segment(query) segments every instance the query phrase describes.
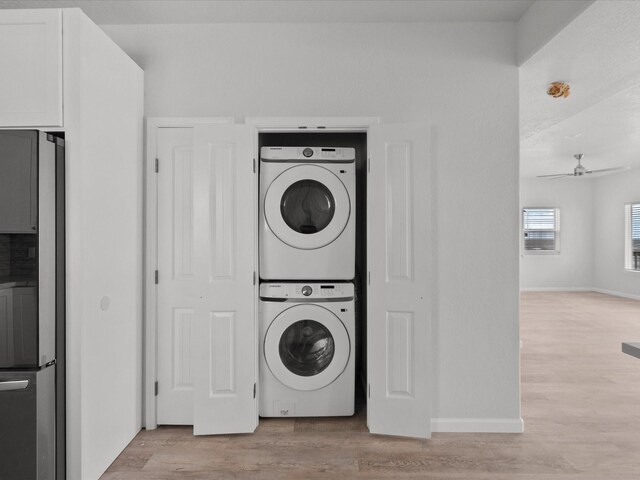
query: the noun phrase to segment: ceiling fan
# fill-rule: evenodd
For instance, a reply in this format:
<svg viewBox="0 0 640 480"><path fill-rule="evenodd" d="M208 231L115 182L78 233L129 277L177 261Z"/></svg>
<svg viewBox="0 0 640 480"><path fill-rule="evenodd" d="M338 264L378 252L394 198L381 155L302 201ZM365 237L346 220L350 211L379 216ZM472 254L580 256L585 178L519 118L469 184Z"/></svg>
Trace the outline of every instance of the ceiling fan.
<svg viewBox="0 0 640 480"><path fill-rule="evenodd" d="M577 166L574 169L573 173L542 175L537 176L540 178L546 177L547 178L551 178L574 177L578 177L594 173L609 172L628 169L630 167L618 167L599 169L593 170L589 170L580 163L585 154L575 154L573 158L576 158L578 162Z"/></svg>

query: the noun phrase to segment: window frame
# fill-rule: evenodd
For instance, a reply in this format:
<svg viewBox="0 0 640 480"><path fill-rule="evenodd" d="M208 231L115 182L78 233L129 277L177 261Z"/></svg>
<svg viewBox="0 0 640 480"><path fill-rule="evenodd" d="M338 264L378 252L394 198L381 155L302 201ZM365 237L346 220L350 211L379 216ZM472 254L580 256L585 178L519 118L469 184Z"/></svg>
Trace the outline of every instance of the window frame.
<svg viewBox="0 0 640 480"><path fill-rule="evenodd" d="M523 255L558 255L561 253L560 248L560 207L545 206L543 207L533 206L535 207L522 207L521 212L521 247ZM525 230L525 210L554 210L554 250L528 249L526 247L525 235L529 230Z"/></svg>
<svg viewBox="0 0 640 480"><path fill-rule="evenodd" d="M640 201L635 202L630 202L625 204L625 213L624 217L625 229L625 238L624 236L625 246L624 267L626 271L634 273L640 273L640 264L637 269L634 266L635 261L633 253L633 234L632 223L633 207L640 209Z"/></svg>

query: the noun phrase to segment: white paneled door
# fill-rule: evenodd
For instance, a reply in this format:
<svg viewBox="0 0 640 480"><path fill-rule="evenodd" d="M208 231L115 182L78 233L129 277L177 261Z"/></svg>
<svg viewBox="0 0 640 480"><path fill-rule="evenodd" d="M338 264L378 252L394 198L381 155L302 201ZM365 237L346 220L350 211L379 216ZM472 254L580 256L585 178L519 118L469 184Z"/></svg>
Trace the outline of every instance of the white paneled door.
<svg viewBox="0 0 640 480"><path fill-rule="evenodd" d="M192 339L193 317L199 290L193 268L198 260L195 256L194 245L194 184L193 128L157 128L158 188L158 284L157 288L158 336L158 379L157 424L193 424L193 400Z"/></svg>
<svg viewBox="0 0 640 480"><path fill-rule="evenodd" d="M428 127L423 124L373 125L369 132L370 165L367 188L367 260L369 273L368 290L367 336L369 397L368 402L368 422L370 431L374 433L427 438L431 436L430 379L430 363L431 347L430 328L429 271L431 246L429 228L431 220L428 136Z"/></svg>
<svg viewBox="0 0 640 480"><path fill-rule="evenodd" d="M192 317L192 367L194 386L194 435L254 432L258 422L256 394L257 371L257 287L256 283L257 221L256 175L254 171L253 143L255 128L244 125L203 125L194 127L193 184L193 248L196 260L192 266L196 291Z"/></svg>
<svg viewBox="0 0 640 480"><path fill-rule="evenodd" d="M158 185L157 302L158 370L157 424L193 424L195 434L252 432L258 423L254 390L257 356L255 312L257 295L254 279L256 242L256 185L253 170L253 129L242 125L206 124L201 126L162 128L157 129Z"/></svg>

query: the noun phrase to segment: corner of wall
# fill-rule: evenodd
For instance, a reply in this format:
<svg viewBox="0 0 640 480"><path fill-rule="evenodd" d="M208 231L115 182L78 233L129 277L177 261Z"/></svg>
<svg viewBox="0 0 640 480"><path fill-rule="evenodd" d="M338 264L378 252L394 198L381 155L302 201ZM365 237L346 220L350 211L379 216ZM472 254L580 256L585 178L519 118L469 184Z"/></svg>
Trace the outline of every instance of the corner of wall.
<svg viewBox="0 0 640 480"><path fill-rule="evenodd" d="M517 23L517 65L523 65L562 30L588 8L596 0L577 0L561 2L553 2L537 0L529 8Z"/></svg>

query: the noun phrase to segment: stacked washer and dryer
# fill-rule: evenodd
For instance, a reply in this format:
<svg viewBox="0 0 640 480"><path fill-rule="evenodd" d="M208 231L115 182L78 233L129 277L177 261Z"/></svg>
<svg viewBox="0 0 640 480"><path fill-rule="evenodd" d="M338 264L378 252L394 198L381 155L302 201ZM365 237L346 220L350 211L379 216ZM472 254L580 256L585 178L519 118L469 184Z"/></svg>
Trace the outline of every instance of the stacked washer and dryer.
<svg viewBox="0 0 640 480"><path fill-rule="evenodd" d="M355 273L355 206L356 170L355 148L299 147L262 147L260 151L260 225L259 238L260 260L260 401L259 414L264 417L299 416L332 416L353 415L355 380L355 310L353 281Z"/></svg>

